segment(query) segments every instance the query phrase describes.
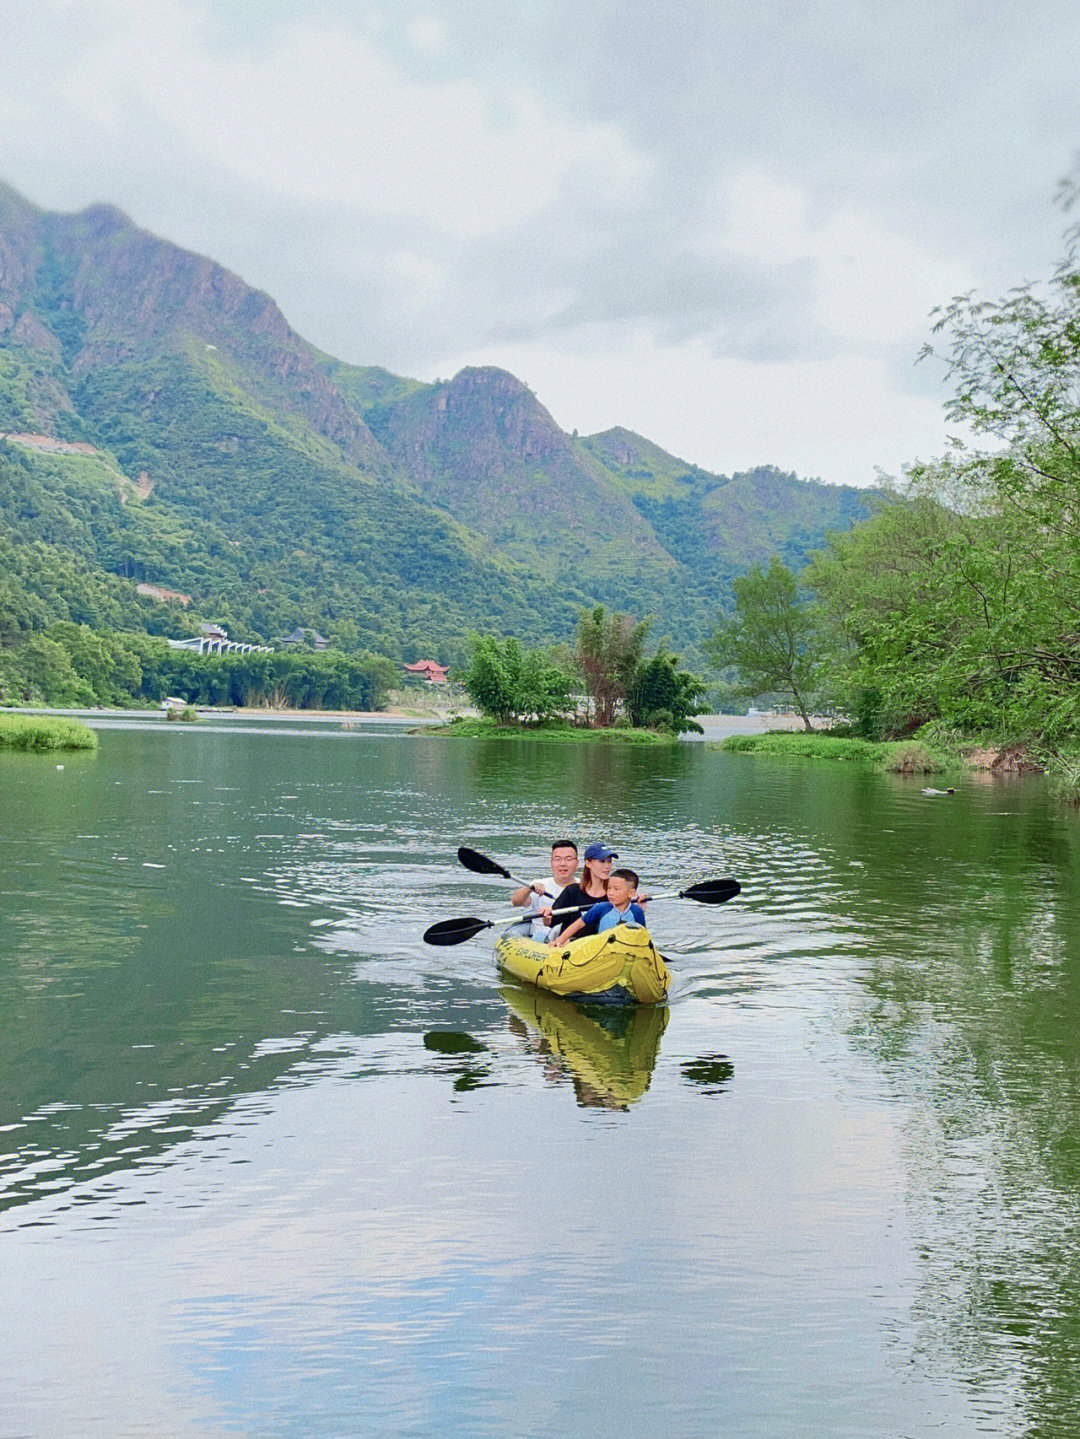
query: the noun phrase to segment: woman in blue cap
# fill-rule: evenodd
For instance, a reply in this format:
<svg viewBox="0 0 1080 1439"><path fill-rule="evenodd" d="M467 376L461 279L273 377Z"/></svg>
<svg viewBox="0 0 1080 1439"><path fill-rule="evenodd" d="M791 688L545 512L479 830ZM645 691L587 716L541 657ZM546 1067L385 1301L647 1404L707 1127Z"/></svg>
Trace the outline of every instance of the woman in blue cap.
<svg viewBox="0 0 1080 1439"><path fill-rule="evenodd" d="M576 918L594 905L606 898L606 884L611 872L613 859L618 858L617 852L600 843L592 843L585 849L583 874L580 882L573 882L562 891L551 907L552 911L570 909L569 913L556 915L552 923L549 913L546 917L554 926L553 933L561 934Z"/></svg>

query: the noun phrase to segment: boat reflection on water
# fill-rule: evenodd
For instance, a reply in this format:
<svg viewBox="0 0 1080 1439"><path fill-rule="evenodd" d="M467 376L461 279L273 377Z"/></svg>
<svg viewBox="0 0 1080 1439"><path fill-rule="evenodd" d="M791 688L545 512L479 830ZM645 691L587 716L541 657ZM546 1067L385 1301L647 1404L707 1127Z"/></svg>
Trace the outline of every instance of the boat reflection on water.
<svg viewBox="0 0 1080 1439"><path fill-rule="evenodd" d="M578 1003L531 987L503 986L499 993L509 1007L508 1028L543 1060L546 1075L556 1082L569 1077L579 1106L625 1110L642 1098L649 1086L670 1012L666 1006L583 1006Z"/></svg>

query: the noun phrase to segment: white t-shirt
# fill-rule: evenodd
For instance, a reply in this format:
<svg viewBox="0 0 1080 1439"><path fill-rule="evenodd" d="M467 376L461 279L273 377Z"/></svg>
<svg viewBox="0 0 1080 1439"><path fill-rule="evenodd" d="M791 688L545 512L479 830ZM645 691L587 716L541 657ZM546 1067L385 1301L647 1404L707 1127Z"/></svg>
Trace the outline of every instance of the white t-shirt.
<svg viewBox="0 0 1080 1439"><path fill-rule="evenodd" d="M535 916L532 921L530 933L531 938L545 942L554 932L553 928L547 925L539 916L542 909L551 905L558 897L563 889L550 874L539 878L535 883L544 885L544 895L538 894L533 887L524 907L525 916Z"/></svg>

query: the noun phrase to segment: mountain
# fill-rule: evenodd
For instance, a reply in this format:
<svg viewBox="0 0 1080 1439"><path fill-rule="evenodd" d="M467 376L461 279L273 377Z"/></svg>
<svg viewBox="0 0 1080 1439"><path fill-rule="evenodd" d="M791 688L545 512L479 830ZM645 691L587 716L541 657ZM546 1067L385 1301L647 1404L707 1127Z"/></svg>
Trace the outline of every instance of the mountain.
<svg viewBox="0 0 1080 1439"><path fill-rule="evenodd" d="M632 568L638 591L671 578L679 567L627 494L612 486L609 472L562 431L524 383L505 372L490 368L467 368L447 383L416 389L394 402L367 409L366 419L400 471L408 473L425 501L451 512L472 530L483 535L501 553L550 578L585 561L592 587L618 590Z"/></svg>
<svg viewBox="0 0 1080 1439"><path fill-rule="evenodd" d="M657 629L685 647L708 633L738 571L776 551L795 564L832 528L845 527L867 511L864 492L804 481L768 468L724 478L686 464L625 429L579 439L563 432L526 385L502 370L470 367L449 381L428 384L327 357L293 331L272 299L215 263L148 234L110 206L96 205L74 216L42 211L0 185L0 434L0 538L8 546L3 644L56 618L87 614L163 632L190 632L196 615L225 622L238 637L262 641L306 623L351 648L365 646L407 658L433 650L459 658L471 629L517 634L529 643L569 637L579 607L597 602L657 619ZM139 582L192 596L188 610L138 595Z"/></svg>

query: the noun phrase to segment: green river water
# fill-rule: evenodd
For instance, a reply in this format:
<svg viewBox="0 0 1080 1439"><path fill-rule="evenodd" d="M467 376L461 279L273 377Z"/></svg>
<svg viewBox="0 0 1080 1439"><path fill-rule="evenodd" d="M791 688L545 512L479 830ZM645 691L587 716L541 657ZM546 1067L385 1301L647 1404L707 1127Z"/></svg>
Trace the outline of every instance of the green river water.
<svg viewBox="0 0 1080 1439"><path fill-rule="evenodd" d="M854 766L724 755L701 742L654 749L449 740L393 727L226 722L168 726L156 718L102 726L98 753L0 758L0 1436L510 1436L1070 1436L1080 1433L1080 822L1048 797L1041 782L959 778L954 797L924 798L920 783ZM509 885L464 872L454 850L467 843L528 876L543 873L552 836L609 840L655 890L730 874L744 894L721 908L658 900L649 921L675 975L670 1006L605 1021L500 981L487 935L450 949L424 946L424 927L452 915L502 916Z"/></svg>

